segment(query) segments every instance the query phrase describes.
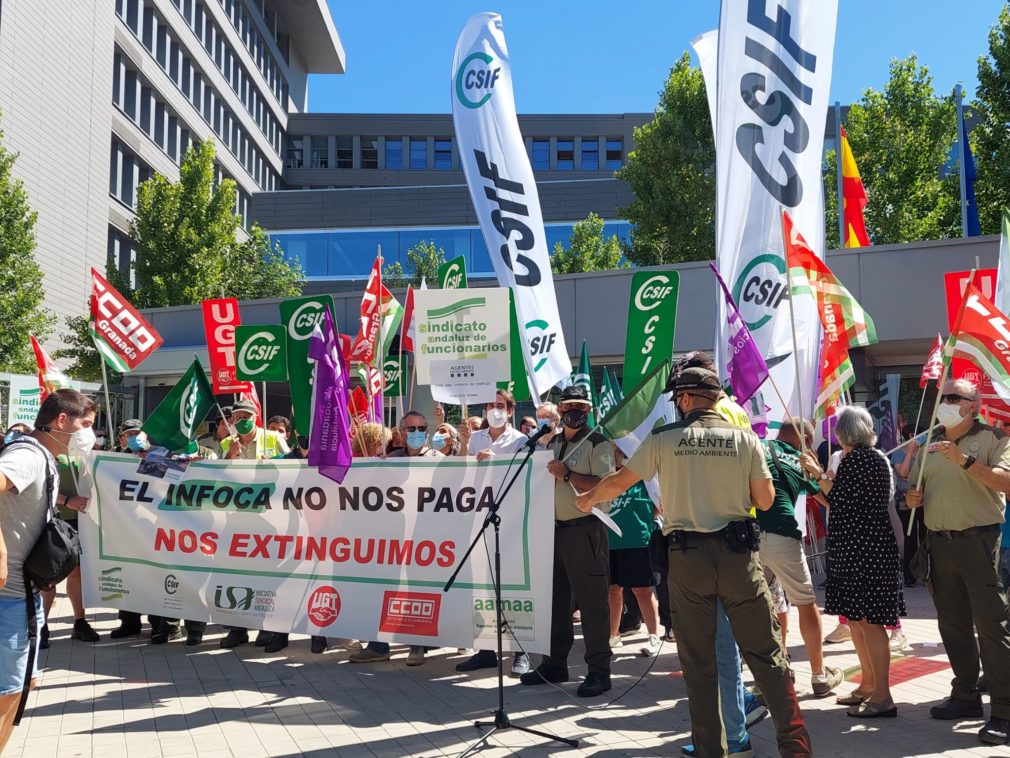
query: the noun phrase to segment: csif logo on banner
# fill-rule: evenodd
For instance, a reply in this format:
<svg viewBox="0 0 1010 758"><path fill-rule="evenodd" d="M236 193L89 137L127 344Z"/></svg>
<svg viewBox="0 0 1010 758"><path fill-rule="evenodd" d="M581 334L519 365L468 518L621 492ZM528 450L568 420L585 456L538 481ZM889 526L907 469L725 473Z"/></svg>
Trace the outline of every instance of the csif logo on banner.
<svg viewBox="0 0 1010 758"><path fill-rule="evenodd" d="M196 376L194 375L184 391L179 407L180 414L179 423L180 431L187 435L192 431L195 424L197 410L199 405L200 397L200 387Z"/></svg>
<svg viewBox="0 0 1010 758"><path fill-rule="evenodd" d="M495 85L498 81L501 73L501 66L490 67L494 61L493 57L483 52L474 52L465 59L458 69L455 78L455 92L460 103L466 107L473 109L480 108L491 98Z"/></svg>
<svg viewBox="0 0 1010 758"><path fill-rule="evenodd" d="M277 357L281 347L277 342L275 335L270 332L263 331L252 335L244 345L238 357L238 364L243 374L254 375L261 373L269 367L270 363Z"/></svg>
<svg viewBox="0 0 1010 758"><path fill-rule="evenodd" d="M535 319L524 325L528 333L533 332L529 337L531 357L535 360L534 371L539 371L546 363L551 350L558 336L557 331L551 331L548 322L541 319Z"/></svg>
<svg viewBox="0 0 1010 758"><path fill-rule="evenodd" d="M304 303L295 310L288 322L288 334L292 340L301 341L308 340L317 324L322 323L324 303L317 301L310 301Z"/></svg>
<svg viewBox="0 0 1010 758"><path fill-rule="evenodd" d="M744 268L733 284L733 297L737 304L741 316L751 332L758 330L771 320L782 302L789 297L789 289L786 279L785 262L781 255L768 253L754 257Z"/></svg>

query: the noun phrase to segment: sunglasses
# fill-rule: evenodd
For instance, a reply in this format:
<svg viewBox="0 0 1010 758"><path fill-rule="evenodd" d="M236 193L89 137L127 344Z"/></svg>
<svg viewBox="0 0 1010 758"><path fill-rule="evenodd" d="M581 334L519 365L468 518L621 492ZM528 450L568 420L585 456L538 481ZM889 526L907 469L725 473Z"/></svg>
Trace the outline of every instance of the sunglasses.
<svg viewBox="0 0 1010 758"><path fill-rule="evenodd" d="M974 402L973 398L966 397L956 394L945 394L941 396L941 402L952 404L959 403L964 401L969 402Z"/></svg>
<svg viewBox="0 0 1010 758"><path fill-rule="evenodd" d="M428 427L426 425L422 426L405 426L404 429L408 432L427 431Z"/></svg>

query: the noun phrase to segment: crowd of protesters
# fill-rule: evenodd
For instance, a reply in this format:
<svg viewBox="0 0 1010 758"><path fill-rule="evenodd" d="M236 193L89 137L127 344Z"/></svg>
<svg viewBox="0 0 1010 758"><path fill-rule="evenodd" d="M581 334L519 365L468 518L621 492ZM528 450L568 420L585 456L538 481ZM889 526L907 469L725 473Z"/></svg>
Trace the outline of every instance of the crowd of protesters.
<svg viewBox="0 0 1010 758"><path fill-rule="evenodd" d="M835 696L851 718L890 718L899 712L890 687L890 652L903 644L904 589L924 581L936 605L939 631L955 675L949 699L931 709L933 719L982 719L983 693L989 693L991 714L978 736L987 744L1010 744L1010 629L1006 594L1010 581L1010 529L1005 520L1005 493L1010 491L1010 437L979 420L979 390L965 381L949 382L942 390L938 427L931 440L904 428L909 443L887 459L877 447L871 416L859 406L842 407L834 429L832 458L814 453L814 428L803 419L784 424L773 439L758 440L742 408L724 392L707 354L693 353L676 364L668 383L681 419L657 430L629 460L589 421L593 401L576 385L516 423L516 400L504 390L477 415L452 425L439 405L432 419L411 409L391 428L379 423L356 423L352 446L354 457L469 457L479 462L517 452L545 425L551 428L537 443L550 452L555 520L551 649L535 667L524 652L514 654L509 671L526 686L567 682L575 622L581 622L586 672L576 694L595 698L610 690L611 657L632 637L641 636L634 654L654 658L665 644L675 643L689 694L693 742L685 755L753 755L748 729L770 712L776 723L782 754L806 755L812 752L796 697L786 642L788 610L795 605L815 697ZM79 454L93 447L144 457L152 446L138 419L126 420L109 440L92 432L97 405L74 390L58 390L43 402L34 429L20 423L7 430L0 460L0 750L6 742L27 672L26 594L19 567L49 517L47 476L53 476L52 498L62 518L73 524L89 502L77 493ZM239 401L220 410L188 454L210 460L306 458L308 444L282 415L257 425L255 405ZM826 515L826 574L823 611L840 617L840 627L825 637L809 562L804 496ZM330 644L346 649L355 665L390 661L389 642L311 637L311 651L321 655ZM205 622L149 616L151 645L183 638L190 648L204 644ZM824 644L851 638L861 666L861 683L849 693L837 692L845 677L826 663ZM224 649L252 643L275 655L289 645L288 635L230 627L217 643ZM74 614L71 638L92 644L101 638L88 621L77 569L64 586ZM671 445L698 439L712 440L735 454L711 460L674 458ZM52 645L47 621L57 588L36 595L39 647ZM112 640L144 636L141 614L121 610ZM499 666L497 653L479 649L455 666L461 674ZM611 531L587 509L594 503L610 513L622 534ZM739 523L756 536L737 551L729 535ZM406 665L422 666L429 648L409 646ZM741 653L757 684L746 690L741 673Z"/></svg>

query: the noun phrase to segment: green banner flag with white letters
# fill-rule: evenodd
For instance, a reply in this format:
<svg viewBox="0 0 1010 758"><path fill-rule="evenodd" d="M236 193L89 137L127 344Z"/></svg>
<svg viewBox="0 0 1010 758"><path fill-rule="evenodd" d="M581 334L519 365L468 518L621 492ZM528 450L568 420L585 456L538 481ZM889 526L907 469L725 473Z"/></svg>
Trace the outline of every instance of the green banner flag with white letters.
<svg viewBox="0 0 1010 758"><path fill-rule="evenodd" d="M623 390L626 394L640 383L649 372L662 362L672 360L679 289L679 273L674 270L652 270L638 272L633 275L627 323L627 332L623 373Z"/></svg>
<svg viewBox="0 0 1010 758"><path fill-rule="evenodd" d="M593 410L589 415L587 425L590 429L594 428L596 420L601 416L599 401L596 390L593 386L591 365L587 342L584 340L582 346L578 368L571 376L571 383L575 386L580 386L584 388L593 406Z"/></svg>
<svg viewBox="0 0 1010 758"><path fill-rule="evenodd" d="M510 327L510 380L497 382L497 389L505 390L512 393L516 402L523 402L530 399L529 385L526 372L526 366L523 356L523 345L520 335L513 293L510 288L509 293Z"/></svg>
<svg viewBox="0 0 1010 758"><path fill-rule="evenodd" d="M407 379L409 375L407 369L408 354L403 354L398 357L393 355L387 355L384 359L383 367L384 375L384 397L401 397L406 395Z"/></svg>
<svg viewBox="0 0 1010 758"><path fill-rule="evenodd" d="M309 339L316 325L322 322L324 308L328 308L337 326L332 295L321 295L282 301L279 305L281 322L285 329L285 337L287 348L287 360L288 378L297 434L308 436L310 432L311 412L311 387L313 364L308 360Z"/></svg>
<svg viewBox="0 0 1010 758"><path fill-rule="evenodd" d="M287 381L288 377L286 344L286 331L284 325L238 325L235 330L236 356L236 377L241 380L256 381Z"/></svg>
<svg viewBox="0 0 1010 758"><path fill-rule="evenodd" d="M210 383L199 361L195 359L188 370L142 425L142 429L154 443L174 451L184 450L195 437L199 426L216 403Z"/></svg>
<svg viewBox="0 0 1010 758"><path fill-rule="evenodd" d="M467 277L464 256L459 256L447 261L438 268L438 273L439 287L443 289L462 289L467 288Z"/></svg>

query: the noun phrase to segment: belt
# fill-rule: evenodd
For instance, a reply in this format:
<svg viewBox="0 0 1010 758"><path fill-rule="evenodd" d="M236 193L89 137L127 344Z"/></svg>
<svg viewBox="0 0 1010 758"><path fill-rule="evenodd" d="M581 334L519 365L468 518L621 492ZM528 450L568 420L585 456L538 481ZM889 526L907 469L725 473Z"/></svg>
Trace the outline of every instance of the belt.
<svg viewBox="0 0 1010 758"><path fill-rule="evenodd" d="M997 524L978 526L971 527L963 530L928 530L930 533L949 540L955 537L965 537L977 534L981 534L995 532L1000 530L1001 525Z"/></svg>
<svg viewBox="0 0 1010 758"><path fill-rule="evenodd" d="M555 525L557 529L589 525L593 523L599 523L599 519L593 515L587 515L589 516L579 517L568 520L556 520Z"/></svg>

